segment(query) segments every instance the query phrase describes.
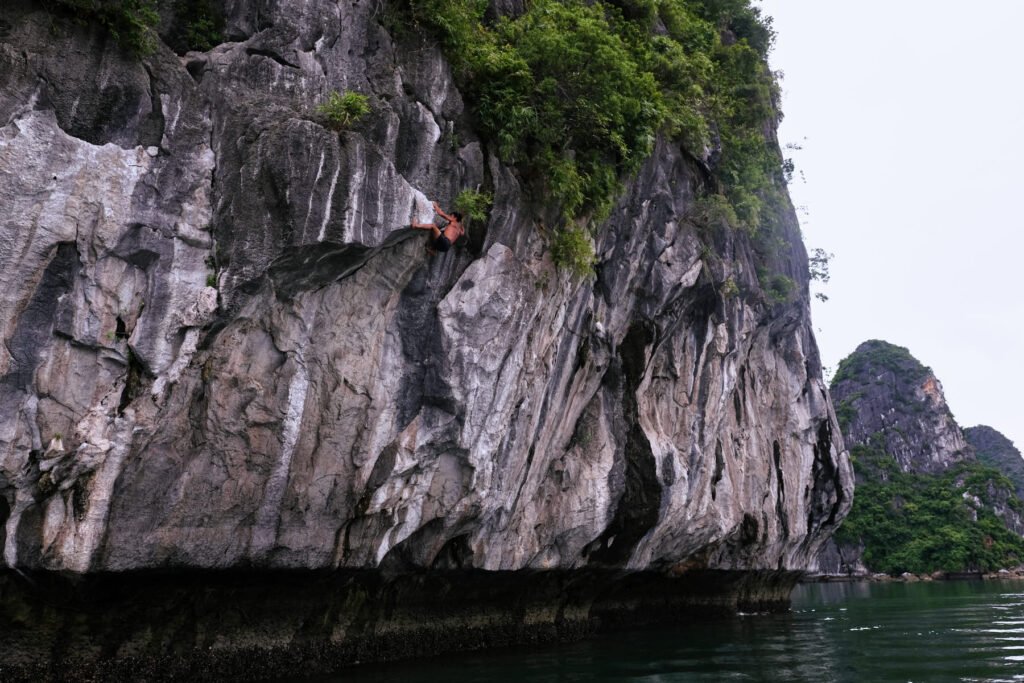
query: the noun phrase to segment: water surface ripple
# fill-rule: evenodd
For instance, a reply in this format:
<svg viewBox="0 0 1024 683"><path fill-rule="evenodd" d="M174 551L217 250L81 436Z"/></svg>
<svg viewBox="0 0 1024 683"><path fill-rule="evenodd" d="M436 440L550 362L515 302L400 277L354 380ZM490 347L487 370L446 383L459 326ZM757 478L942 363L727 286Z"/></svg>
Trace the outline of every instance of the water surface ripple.
<svg viewBox="0 0 1024 683"><path fill-rule="evenodd" d="M401 681L408 683L443 681L454 683L533 681L537 682L630 681L649 683L752 681L769 683L794 681L911 682L1024 683L1024 583L1009 581L972 582L807 584L797 588L790 613L742 615L733 619L703 620L670 630L632 632L537 650L511 649L378 666L357 667L330 681Z"/></svg>

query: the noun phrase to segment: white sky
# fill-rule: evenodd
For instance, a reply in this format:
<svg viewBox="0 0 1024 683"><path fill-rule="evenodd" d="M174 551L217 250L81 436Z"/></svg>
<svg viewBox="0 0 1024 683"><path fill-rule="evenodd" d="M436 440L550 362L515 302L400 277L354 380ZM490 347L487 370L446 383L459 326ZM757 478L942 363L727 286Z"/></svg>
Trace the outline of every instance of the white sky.
<svg viewBox="0 0 1024 683"><path fill-rule="evenodd" d="M986 423L1024 447L1024 421L1019 396L1024 385L1024 296L1019 289L1024 260L1024 55L1018 35L1024 23L1024 0L981 0L971 3L942 0L861 0L853 4L809 0L759 0L764 13L774 17L778 35L771 68L784 71L781 142L802 144L802 151L783 151L795 160L798 174L790 188L795 205L807 207L801 218L807 248L821 247L834 254L831 281L823 290L831 300L813 307L814 324L825 365L832 369L862 341L876 337L906 347L942 381L948 403L962 427Z"/></svg>

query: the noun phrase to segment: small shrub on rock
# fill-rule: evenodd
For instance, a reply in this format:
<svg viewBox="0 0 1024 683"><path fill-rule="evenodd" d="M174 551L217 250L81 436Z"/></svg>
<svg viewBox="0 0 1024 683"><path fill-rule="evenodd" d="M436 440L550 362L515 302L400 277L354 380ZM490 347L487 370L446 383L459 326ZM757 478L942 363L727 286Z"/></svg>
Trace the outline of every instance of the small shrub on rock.
<svg viewBox="0 0 1024 683"><path fill-rule="evenodd" d="M568 270L578 277L585 277L592 274L596 259L591 239L584 229L577 227L560 229L555 234L552 241L552 253L555 264L560 268Z"/></svg>
<svg viewBox="0 0 1024 683"><path fill-rule="evenodd" d="M486 221L489 209L493 201L492 195L488 193L483 193L474 190L466 189L461 191L454 201L454 209L468 218L478 221Z"/></svg>
<svg viewBox="0 0 1024 683"><path fill-rule="evenodd" d="M780 304L789 301L794 294L796 289L796 283L790 278L781 274L773 274L762 281L762 285L770 302L774 304Z"/></svg>
<svg viewBox="0 0 1024 683"><path fill-rule="evenodd" d="M334 91L329 94L327 101L316 108L316 113L323 118L327 126L336 131L348 130L372 111L367 96L351 91L340 93Z"/></svg>
<svg viewBox="0 0 1024 683"><path fill-rule="evenodd" d="M690 215L699 225L713 231L722 230L727 230L739 225L740 221L732 205L726 197L720 194L709 194L696 200L692 206Z"/></svg>

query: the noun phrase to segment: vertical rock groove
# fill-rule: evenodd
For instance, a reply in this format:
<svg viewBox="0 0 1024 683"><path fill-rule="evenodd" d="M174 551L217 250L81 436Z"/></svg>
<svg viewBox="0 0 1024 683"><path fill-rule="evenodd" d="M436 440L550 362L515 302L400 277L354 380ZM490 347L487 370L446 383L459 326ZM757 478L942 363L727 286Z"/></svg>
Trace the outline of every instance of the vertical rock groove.
<svg viewBox="0 0 1024 683"><path fill-rule="evenodd" d="M610 524L597 540L589 546L588 563L596 565L623 565L628 561L637 544L657 522L661 499L661 486L657 477L654 456L648 439L641 426L636 393L645 373L650 347L654 340L650 327L646 325L633 325L618 349L623 379L621 391L622 409L627 427L626 439L623 451L624 465L623 489Z"/></svg>

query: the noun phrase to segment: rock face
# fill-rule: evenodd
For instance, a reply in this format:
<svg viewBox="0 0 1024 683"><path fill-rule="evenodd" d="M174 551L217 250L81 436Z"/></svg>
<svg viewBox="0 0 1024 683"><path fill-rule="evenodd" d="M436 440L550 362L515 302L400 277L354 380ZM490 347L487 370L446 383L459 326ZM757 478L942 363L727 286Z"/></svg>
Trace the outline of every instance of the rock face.
<svg viewBox="0 0 1024 683"><path fill-rule="evenodd" d="M852 474L829 401L808 317L806 257L792 210L777 217L789 248L768 265L798 284L784 304L762 296L751 240L742 233L701 233L688 217L704 179L700 166L662 139L596 236L597 278L581 281L553 267L542 226L546 213L476 136L438 46L422 38L394 41L373 3L314 1L227 3L226 44L180 58L162 46L142 62L126 55L97 31L54 18L27 2L8 2L0 10L0 335L0 542L8 568L90 573L172 568L433 571L617 570L799 571L809 567L850 506ZM446 205L462 187L491 189L495 200L487 224L471 224L469 247L431 258L409 220L430 220L430 200ZM311 111L331 90L368 94L373 112L367 123L340 135L321 126Z"/></svg>
<svg viewBox="0 0 1024 683"><path fill-rule="evenodd" d="M964 437L973 448L979 461L996 469L1005 474L1013 483L1018 497L1024 499L1024 457L1011 441L998 431L991 427L981 425L964 429Z"/></svg>
<svg viewBox="0 0 1024 683"><path fill-rule="evenodd" d="M903 472L939 472L973 454L946 403L941 384L931 371L910 355L907 349L877 340L863 342L849 357L841 362L832 383L832 392L844 434L849 444L871 444L891 455Z"/></svg>

